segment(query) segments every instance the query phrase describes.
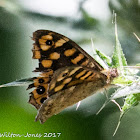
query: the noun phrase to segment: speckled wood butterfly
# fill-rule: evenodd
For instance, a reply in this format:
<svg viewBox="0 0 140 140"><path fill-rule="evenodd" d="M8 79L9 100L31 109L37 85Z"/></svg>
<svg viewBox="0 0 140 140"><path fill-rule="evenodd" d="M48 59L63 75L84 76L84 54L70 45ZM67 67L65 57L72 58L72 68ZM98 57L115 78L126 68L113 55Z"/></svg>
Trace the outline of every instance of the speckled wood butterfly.
<svg viewBox="0 0 140 140"><path fill-rule="evenodd" d="M34 70L36 72L40 72L39 77L33 77L33 83L29 85L28 89L33 88L35 89L29 94L31 94L29 102L36 107L39 111L36 120L40 120L42 123L46 121L51 116L58 113L67 107L76 103L89 96L94 92L101 89L110 84L111 80L118 75L117 70L115 69L110 69L106 70L97 62L81 48L74 42L68 38L62 35L52 31L46 30L38 30L33 33L33 39L35 42L33 45L33 59L39 59L39 67Z"/></svg>

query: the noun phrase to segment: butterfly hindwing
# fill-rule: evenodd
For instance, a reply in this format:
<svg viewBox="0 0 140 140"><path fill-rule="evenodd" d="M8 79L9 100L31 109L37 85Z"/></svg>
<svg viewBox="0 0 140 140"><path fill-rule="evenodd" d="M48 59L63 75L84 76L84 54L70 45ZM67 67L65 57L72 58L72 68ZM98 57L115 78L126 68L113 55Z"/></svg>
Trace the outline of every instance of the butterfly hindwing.
<svg viewBox="0 0 140 140"><path fill-rule="evenodd" d="M59 70L55 71L55 72L49 85L48 94L48 96L50 96L62 90L69 88L73 86L76 86L80 84L84 84L83 83L92 81L92 82L96 81L95 82L100 79L102 79L106 80L107 77L103 74L102 74L99 72L95 70L90 69L85 67L79 66L67 66L69 67L60 68Z"/></svg>
<svg viewBox="0 0 140 140"><path fill-rule="evenodd" d="M35 89L31 92L30 100L29 102L35 106L38 109L43 102L48 98L60 91L63 90L67 89L73 86L75 86L76 88L77 85L92 81L93 82L99 80L106 80L107 77L99 72L95 70L90 69L85 67L79 66L69 66L67 67L61 68L55 71L50 81L45 77L38 77L34 79L34 85Z"/></svg>

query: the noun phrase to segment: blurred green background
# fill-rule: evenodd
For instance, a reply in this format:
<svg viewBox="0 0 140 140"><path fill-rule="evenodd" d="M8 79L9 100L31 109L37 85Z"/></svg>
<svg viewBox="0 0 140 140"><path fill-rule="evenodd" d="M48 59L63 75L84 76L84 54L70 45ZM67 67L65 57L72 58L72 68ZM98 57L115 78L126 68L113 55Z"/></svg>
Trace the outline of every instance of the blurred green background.
<svg viewBox="0 0 140 140"><path fill-rule="evenodd" d="M92 38L97 49L98 49L108 55L112 54L115 43L114 30L114 24L112 24L112 14L114 9L117 14L118 32L120 41L129 65L134 65L140 62L140 49L139 44L133 33L134 32L140 37L140 4L138 0L106 0L102 1L90 0L39 0L41 1L35 0L0 0L0 84L7 83L18 79L27 78L33 76L32 70L34 70L37 65L37 61L32 60L32 54L31 50L33 41L31 40L32 34L35 30L42 29L52 30L58 32L67 36L76 42L91 55L92 55L90 38ZM46 139L75 140L79 139L84 140L123 140L124 138L127 140L138 140L140 136L140 105L129 111L123 119L117 133L114 137L112 136L118 121L120 113L118 107L111 102L98 116L96 113L100 108L105 100L104 94L97 94L87 98L81 104L78 110L76 112L76 105L73 106L66 109L59 114L54 116L43 124L34 121L37 111L31 105L27 103L29 96L26 90L27 87L9 87L9 88L0 88L0 133L8 132L18 134L23 134L30 133L34 134L41 133L41 134L48 133L61 133L60 138L45 138L41 137L40 139ZM14 139L28 139L20 136L20 138L12 138ZM121 103L124 101L120 99L119 102ZM30 139L39 139L37 138L27 138ZM0 139L9 139L5 137Z"/></svg>

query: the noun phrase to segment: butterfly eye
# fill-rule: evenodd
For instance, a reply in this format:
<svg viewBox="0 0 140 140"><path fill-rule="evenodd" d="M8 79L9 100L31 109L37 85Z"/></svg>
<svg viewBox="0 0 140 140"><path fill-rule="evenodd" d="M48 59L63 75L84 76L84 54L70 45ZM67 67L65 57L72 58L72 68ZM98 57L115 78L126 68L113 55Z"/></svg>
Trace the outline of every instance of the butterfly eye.
<svg viewBox="0 0 140 140"><path fill-rule="evenodd" d="M45 92L45 88L43 86L39 86L36 91L37 91L38 94L43 94Z"/></svg>
<svg viewBox="0 0 140 140"><path fill-rule="evenodd" d="M52 41L51 40L47 40L46 43L46 45L52 45Z"/></svg>
<svg viewBox="0 0 140 140"><path fill-rule="evenodd" d="M44 97L39 101L42 103L48 98Z"/></svg>
<svg viewBox="0 0 140 140"><path fill-rule="evenodd" d="M44 79L39 79L39 83L43 83L44 81Z"/></svg>

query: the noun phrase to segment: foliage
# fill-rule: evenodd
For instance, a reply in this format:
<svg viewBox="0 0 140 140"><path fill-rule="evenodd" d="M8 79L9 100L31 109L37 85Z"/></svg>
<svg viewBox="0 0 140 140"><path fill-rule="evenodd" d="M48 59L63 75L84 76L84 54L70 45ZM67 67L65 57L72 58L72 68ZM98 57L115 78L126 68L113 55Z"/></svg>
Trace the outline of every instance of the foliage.
<svg viewBox="0 0 140 140"><path fill-rule="evenodd" d="M124 99L124 103L122 107L119 108L121 108L121 112L119 121L116 129L114 133L114 135L115 135L120 124L120 122L125 113L133 107L138 105L140 101L140 77L138 76L136 76L136 74L138 71L135 73L135 71L132 72L131 69L132 68L128 66L128 69L125 69L125 66L127 66L127 62L121 47L121 45L118 38L117 29L117 25L115 21L115 31L116 43L112 58L110 60L110 58L99 51L97 51L100 57L106 62L109 60L109 64L108 62L107 64L111 67L114 67L118 69L120 71L119 73L119 77L116 78L112 83L117 85L122 86L119 90L114 93L110 98L108 98L104 104L98 112L97 115L110 101L114 101L113 100L121 97L125 97ZM140 67L135 67L136 69ZM110 64L111 61L113 63L111 64ZM139 64L136 65L139 66ZM125 84L125 88L124 86ZM116 20L116 17L115 18Z"/></svg>

